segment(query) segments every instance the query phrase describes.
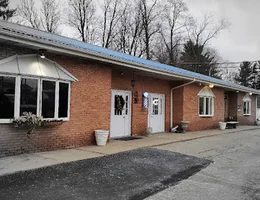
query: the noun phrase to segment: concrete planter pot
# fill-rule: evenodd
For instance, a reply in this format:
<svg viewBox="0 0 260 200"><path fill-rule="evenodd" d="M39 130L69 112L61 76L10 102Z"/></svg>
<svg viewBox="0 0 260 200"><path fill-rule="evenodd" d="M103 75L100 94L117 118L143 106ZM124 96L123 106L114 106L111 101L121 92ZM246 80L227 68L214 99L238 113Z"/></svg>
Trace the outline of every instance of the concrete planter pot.
<svg viewBox="0 0 260 200"><path fill-rule="evenodd" d="M220 131L221 130L225 130L226 128L226 124L228 123L224 122L219 122Z"/></svg>
<svg viewBox="0 0 260 200"><path fill-rule="evenodd" d="M257 126L260 126L260 120L257 120L256 123Z"/></svg>
<svg viewBox="0 0 260 200"><path fill-rule="evenodd" d="M147 127L146 130L146 135L149 136L152 134L152 127Z"/></svg>
<svg viewBox="0 0 260 200"><path fill-rule="evenodd" d="M185 133L188 127L189 123L189 121L181 121L181 126L184 133Z"/></svg>
<svg viewBox="0 0 260 200"><path fill-rule="evenodd" d="M109 131L105 130L95 130L95 136L96 142L98 146L104 146L106 145L109 133Z"/></svg>

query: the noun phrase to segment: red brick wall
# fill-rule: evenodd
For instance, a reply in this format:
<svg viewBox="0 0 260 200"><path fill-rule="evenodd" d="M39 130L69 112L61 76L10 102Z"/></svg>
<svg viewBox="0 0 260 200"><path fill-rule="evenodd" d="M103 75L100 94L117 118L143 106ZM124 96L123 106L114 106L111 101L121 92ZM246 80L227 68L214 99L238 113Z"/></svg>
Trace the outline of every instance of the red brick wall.
<svg viewBox="0 0 260 200"><path fill-rule="evenodd" d="M229 109L229 105L228 100L229 102L228 92L225 92L224 95L225 96L224 101L224 107L225 105L224 112L224 120L226 121L228 119Z"/></svg>
<svg viewBox="0 0 260 200"><path fill-rule="evenodd" d="M0 124L0 156L12 155L29 152L44 151L82 146L94 143L94 130L99 129L105 129L109 130L110 126L111 89L128 90L132 91L131 82L133 78L133 74L129 72L122 75L119 71L112 71L109 65L84 60L74 57L55 55L46 53L47 57L57 62L80 80L71 84L71 98L70 121L62 123L52 127L42 128L28 138L25 131L13 128L12 125L6 125ZM216 97L214 103L214 117L199 117L198 112L198 93L204 87L197 84L193 84L173 91L173 125L179 124L181 120L190 120L189 131L203 130L218 127L218 121L224 121L224 89L216 87L212 89ZM132 104L132 132L135 136L143 134L147 126L148 120L148 111L142 109L142 92L165 94L165 131L169 131L170 125L170 89L183 83L182 82L162 80L153 75L153 77L141 76L136 72L135 79L135 86L133 90L138 92L139 102L136 104ZM39 53L37 51L8 45L0 45L0 59L2 59L17 54ZM248 123L252 124L255 119L255 98L252 98L252 113L250 117L238 115L239 120L241 124ZM241 102L243 96L240 96L238 102Z"/></svg>
<svg viewBox="0 0 260 200"><path fill-rule="evenodd" d="M236 92L228 92L228 114L227 118L228 120L231 116L232 117L235 119L233 120L237 120L237 114L238 104L237 97L238 97Z"/></svg>
<svg viewBox="0 0 260 200"><path fill-rule="evenodd" d="M133 104L132 100L132 125L131 130L133 135L141 135L145 133L145 130L148 124L148 111L142 109L142 96L143 92L163 94L165 95L165 131L169 131L170 125L170 90L171 86L169 81L161 80L155 78L140 76L136 73L135 76L135 86L133 90L131 86L131 81L133 78L133 74L124 72L123 76L120 71L112 71L112 89L125 90L131 91L137 91L139 96L138 95L139 100L138 104Z"/></svg>
<svg viewBox="0 0 260 200"><path fill-rule="evenodd" d="M246 94L247 93L240 92L239 94L238 92L237 104L240 105L241 108L240 111L237 112L237 120L238 120L240 125L254 125L256 120L256 96L254 95L250 96L251 100L252 100L251 105L251 115L248 116L244 115L243 114L243 102L242 100Z"/></svg>
<svg viewBox="0 0 260 200"><path fill-rule="evenodd" d="M215 96L214 103L214 116L212 117L200 117L198 113L198 96L197 96L200 91L205 86L199 86L199 85L195 83L184 87L183 102L184 106L183 107L183 120L186 120L190 122L188 129L188 131L195 131L208 129L217 128L220 121L224 121L224 89L215 87L212 90Z"/></svg>
<svg viewBox="0 0 260 200"><path fill-rule="evenodd" d="M177 125L180 125L180 121L184 120L183 119L183 113L184 109L183 111L184 101L184 97L183 93L184 89L182 86L181 88L179 88L175 90L173 90L173 127Z"/></svg>
<svg viewBox="0 0 260 200"><path fill-rule="evenodd" d="M27 49L22 47L9 45L5 44L0 44L0 60L1 60L8 57L18 54L18 55L27 54L34 54L39 52L36 51L31 49Z"/></svg>
<svg viewBox="0 0 260 200"><path fill-rule="evenodd" d="M27 138L25 131L18 130L12 127L12 125L0 125L0 157L2 156L18 154L28 152L44 151L82 146L90 144L94 142L94 130L99 129L105 129L109 130L110 124L110 109L111 85L111 69L109 66L98 64L94 64L89 61L79 59L66 56L52 55L47 55L48 58L57 62L76 77L80 80L79 81L71 84L70 121L66 122L56 126L38 130L36 134L32 134L30 138ZM0 59L16 54L35 53L31 50L24 50L20 48L7 46L6 50L2 45L0 51Z"/></svg>

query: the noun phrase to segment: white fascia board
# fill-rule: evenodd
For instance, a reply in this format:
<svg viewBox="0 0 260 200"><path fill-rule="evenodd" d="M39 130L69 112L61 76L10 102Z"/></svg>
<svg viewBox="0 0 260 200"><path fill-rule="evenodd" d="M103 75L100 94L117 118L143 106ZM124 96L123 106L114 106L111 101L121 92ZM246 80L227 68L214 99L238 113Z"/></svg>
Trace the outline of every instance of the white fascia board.
<svg viewBox="0 0 260 200"><path fill-rule="evenodd" d="M154 73L171 77L179 78L187 80L194 80L194 78L188 76L176 74L166 71L164 72L163 70L151 69L145 65L128 62L127 61L114 59L108 56L92 53L94 52L88 53L87 54L86 50L81 50L78 48L74 48L70 46L62 45L48 41L44 41L33 38L29 38L23 35L19 35L12 33L9 32L5 33L1 33L0 31L0 38L3 39L7 40L24 44L27 44L38 48L47 49L58 52L63 53L64 53L85 58L93 60L97 60L103 62L112 64L119 65L129 68L135 69L143 71L150 72ZM210 82L196 78L196 81L199 82L206 84L213 84L216 86L248 93L249 92L260 95L260 91L252 90L245 90L238 87L232 87L213 82Z"/></svg>

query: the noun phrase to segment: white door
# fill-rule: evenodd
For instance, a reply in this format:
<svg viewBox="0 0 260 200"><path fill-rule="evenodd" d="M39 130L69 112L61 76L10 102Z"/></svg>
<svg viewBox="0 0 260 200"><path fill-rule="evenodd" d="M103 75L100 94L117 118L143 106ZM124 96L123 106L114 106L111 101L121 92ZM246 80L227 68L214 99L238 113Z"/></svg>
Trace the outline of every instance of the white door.
<svg viewBox="0 0 260 200"><path fill-rule="evenodd" d="M257 119L260 120L260 97L257 97L256 100L256 121Z"/></svg>
<svg viewBox="0 0 260 200"><path fill-rule="evenodd" d="M164 123L165 125L165 119L164 115L165 111L165 99L164 95L158 94L150 94L149 96L149 100L148 117L148 126L152 128L153 133L160 132L164 132L165 128Z"/></svg>
<svg viewBox="0 0 260 200"><path fill-rule="evenodd" d="M110 134L111 138L123 137L130 136L131 134L131 93L130 91L112 90L111 109L111 117L110 130Z"/></svg>

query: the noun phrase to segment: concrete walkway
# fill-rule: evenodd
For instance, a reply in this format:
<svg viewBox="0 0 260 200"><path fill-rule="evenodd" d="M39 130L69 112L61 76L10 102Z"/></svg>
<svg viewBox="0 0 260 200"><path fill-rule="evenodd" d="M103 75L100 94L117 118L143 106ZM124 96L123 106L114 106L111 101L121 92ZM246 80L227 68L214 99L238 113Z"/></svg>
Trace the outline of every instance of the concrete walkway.
<svg viewBox="0 0 260 200"><path fill-rule="evenodd" d="M52 151L36 153L26 154L15 156L0 158L0 176L20 171L24 171L53 165L68 162L99 157L103 156L145 147L153 147L173 143L196 139L199 138L212 136L221 134L236 133L236 132L260 129L260 127L256 126L238 126L237 129L215 130L210 130L194 132L188 132L184 134L166 133L162 133L154 134L148 137L143 137L143 139L125 141L111 140L107 145L103 147L93 146L82 147L71 149Z"/></svg>

